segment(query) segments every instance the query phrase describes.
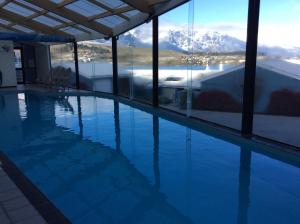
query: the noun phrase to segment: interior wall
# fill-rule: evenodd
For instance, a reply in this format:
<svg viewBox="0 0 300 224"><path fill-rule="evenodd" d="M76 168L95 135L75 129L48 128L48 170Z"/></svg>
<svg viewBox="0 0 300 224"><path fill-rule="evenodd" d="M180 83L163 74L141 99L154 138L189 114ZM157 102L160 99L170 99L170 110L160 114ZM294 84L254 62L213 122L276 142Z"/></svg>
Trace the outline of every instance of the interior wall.
<svg viewBox="0 0 300 224"><path fill-rule="evenodd" d="M0 70L2 73L2 84L0 83L1 84L0 87L7 87L16 86L17 84L16 74L14 60L14 46L12 41L0 41Z"/></svg>
<svg viewBox="0 0 300 224"><path fill-rule="evenodd" d="M49 47L50 46L46 45L35 46L36 64L37 82L40 83L45 83L49 82L51 75L51 69L50 56Z"/></svg>

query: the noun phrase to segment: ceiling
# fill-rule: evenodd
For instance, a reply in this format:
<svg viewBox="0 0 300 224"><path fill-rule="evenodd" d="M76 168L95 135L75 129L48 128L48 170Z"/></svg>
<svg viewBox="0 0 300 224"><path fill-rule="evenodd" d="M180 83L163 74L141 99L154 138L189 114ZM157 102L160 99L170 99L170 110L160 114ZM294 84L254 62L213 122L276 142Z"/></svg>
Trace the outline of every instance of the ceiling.
<svg viewBox="0 0 300 224"><path fill-rule="evenodd" d="M116 36L150 20L154 16L158 16L171 9L188 1L189 0L0 0L0 33L41 34L70 38L76 40L89 40L102 38Z"/></svg>

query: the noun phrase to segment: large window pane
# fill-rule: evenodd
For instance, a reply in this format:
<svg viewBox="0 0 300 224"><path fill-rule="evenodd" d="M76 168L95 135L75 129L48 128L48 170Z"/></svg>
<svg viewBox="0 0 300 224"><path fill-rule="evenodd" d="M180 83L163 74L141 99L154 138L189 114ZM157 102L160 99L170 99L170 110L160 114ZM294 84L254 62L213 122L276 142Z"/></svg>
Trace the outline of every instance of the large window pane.
<svg viewBox="0 0 300 224"><path fill-rule="evenodd" d="M188 46L188 41L190 37L187 33L188 29L188 13L189 5L185 4L159 17L159 106L182 113L186 113L187 95L187 71L188 73L187 59L189 51Z"/></svg>
<svg viewBox="0 0 300 224"><path fill-rule="evenodd" d="M76 85L76 77L75 70L74 53L73 44L71 43L66 43L68 44L64 44L54 45L50 46L51 61L52 73L51 79L48 81L54 85L62 87L73 87L73 89Z"/></svg>
<svg viewBox="0 0 300 224"><path fill-rule="evenodd" d="M132 71L133 77L133 98L135 99L152 103L152 77L153 73L152 66L152 22L149 22L138 27L132 30L131 33L133 35L134 39L132 47L133 59L133 73Z"/></svg>
<svg viewBox="0 0 300 224"><path fill-rule="evenodd" d="M295 0L288 1L270 0L261 0L261 6L259 32L259 43L258 47L255 101L254 130L254 134L282 142L300 147L300 133L299 129L300 121L300 55L300 34L299 23L300 19L299 8L299 1Z"/></svg>
<svg viewBox="0 0 300 224"><path fill-rule="evenodd" d="M131 93L130 95L130 91L132 84L132 70L133 64L132 59L133 61L132 54L132 47L133 37L129 34L131 33L126 33L124 34L119 36L119 39L117 44L118 70L118 91L119 95L130 98Z"/></svg>
<svg viewBox="0 0 300 224"><path fill-rule="evenodd" d="M118 43L118 57L119 89L119 94L130 98L151 103L152 101L152 34L152 22L142 25L120 36Z"/></svg>
<svg viewBox="0 0 300 224"><path fill-rule="evenodd" d="M112 66L112 56L111 41L99 40L95 40L93 41L83 41L78 43L79 70L80 80L80 88L93 91L98 91L112 93L113 86L112 81L112 73L113 75Z"/></svg>
<svg viewBox="0 0 300 224"><path fill-rule="evenodd" d="M237 129L241 129L241 120L244 72L244 68L247 28L247 22L248 0L238 0L222 1L216 0L208 1L194 0L195 11L194 18L193 53L193 66L191 90L192 90L191 115L211 122Z"/></svg>

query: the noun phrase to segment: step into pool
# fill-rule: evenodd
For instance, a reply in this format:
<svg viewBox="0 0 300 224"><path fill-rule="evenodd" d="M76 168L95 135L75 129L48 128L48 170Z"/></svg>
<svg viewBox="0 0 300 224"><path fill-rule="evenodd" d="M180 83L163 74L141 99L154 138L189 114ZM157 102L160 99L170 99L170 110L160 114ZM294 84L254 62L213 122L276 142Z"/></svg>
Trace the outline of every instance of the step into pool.
<svg viewBox="0 0 300 224"><path fill-rule="evenodd" d="M295 224L300 222L300 164L285 157L268 155L260 144L252 145L242 141L235 141L204 132L114 100L93 96L74 95L69 96L31 92L19 93L18 92L0 93L0 148L6 155L39 190L73 223L197 223L237 223L241 224L252 223L284 223ZM271 145L268 151L272 151Z"/></svg>

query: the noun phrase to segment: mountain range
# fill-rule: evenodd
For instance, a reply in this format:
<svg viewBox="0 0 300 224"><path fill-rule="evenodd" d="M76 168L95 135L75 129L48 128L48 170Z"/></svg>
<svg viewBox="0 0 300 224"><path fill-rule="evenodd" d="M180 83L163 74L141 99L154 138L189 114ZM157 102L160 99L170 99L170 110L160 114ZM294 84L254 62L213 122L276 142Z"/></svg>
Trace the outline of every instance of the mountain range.
<svg viewBox="0 0 300 224"><path fill-rule="evenodd" d="M209 32L202 34L195 32L193 40L187 33L179 30L169 30L167 35L163 38L161 38L159 43L160 49L165 50L171 50L181 52L188 52L192 48L194 52L203 52L207 53L210 52L219 53L223 52L227 53L234 52L245 51L246 47L246 42L233 37L226 34L222 34L218 32ZM129 32L119 37L119 43L125 45L131 45L140 48L151 48L151 38L142 34L138 32ZM290 49L279 47L272 47L261 45L260 44L257 51L266 55L275 56L286 56L291 57L296 56L300 56L300 48L290 48Z"/></svg>

